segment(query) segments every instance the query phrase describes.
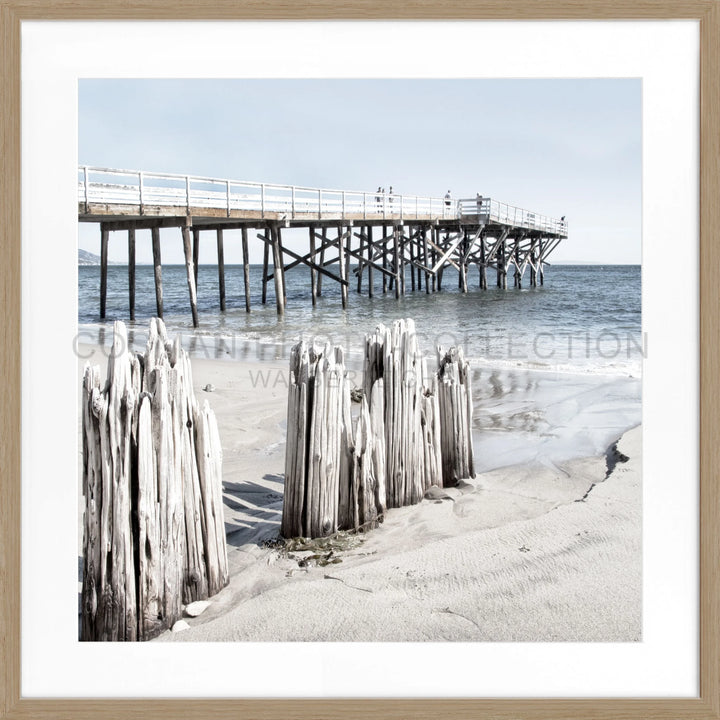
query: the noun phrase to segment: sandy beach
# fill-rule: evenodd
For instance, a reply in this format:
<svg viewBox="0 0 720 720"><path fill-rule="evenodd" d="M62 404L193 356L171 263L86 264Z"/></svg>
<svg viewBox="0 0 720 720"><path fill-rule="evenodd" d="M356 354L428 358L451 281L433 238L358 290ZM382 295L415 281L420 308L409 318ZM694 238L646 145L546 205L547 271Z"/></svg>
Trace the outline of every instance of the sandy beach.
<svg viewBox="0 0 720 720"><path fill-rule="evenodd" d="M161 634L157 642L250 641L636 641L642 640L641 427L632 428L619 439L616 451L554 464L527 461L478 474L474 480L439 492L415 506L389 510L381 527L363 536L344 538L334 545L288 552L276 546L282 507L288 363L194 359L192 363L196 395L210 404L217 416L223 448L225 517L231 578L229 586L211 599L210 607L198 618L188 618L189 630ZM81 347L80 374L86 360L106 366L106 356L99 347Z"/></svg>

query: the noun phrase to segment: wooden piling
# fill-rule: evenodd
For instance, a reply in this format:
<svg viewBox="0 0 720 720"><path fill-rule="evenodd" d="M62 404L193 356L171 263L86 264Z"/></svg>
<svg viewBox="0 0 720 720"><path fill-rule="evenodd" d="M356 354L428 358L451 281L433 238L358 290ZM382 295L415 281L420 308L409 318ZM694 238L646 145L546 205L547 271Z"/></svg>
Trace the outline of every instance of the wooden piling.
<svg viewBox="0 0 720 720"><path fill-rule="evenodd" d="M162 319L163 315L163 298L162 275L160 236L160 228L154 225L151 229L153 258L157 316Z"/></svg>
<svg viewBox="0 0 720 720"><path fill-rule="evenodd" d="M224 246L223 232L223 228L217 228L217 251L218 273L220 307L220 311L225 311L226 307L225 284Z"/></svg>
<svg viewBox="0 0 720 720"><path fill-rule="evenodd" d="M371 397L376 380L382 379L384 388L385 461L386 471L386 495L387 507L399 507L419 502L432 481L426 474L424 440L422 428L422 398L425 392L425 364L417 342L413 320L397 320L391 329L381 326L366 337L364 362L363 391L364 397Z"/></svg>
<svg viewBox="0 0 720 720"><path fill-rule="evenodd" d="M403 225L400 225L398 237L400 245L399 252L400 273L401 293L404 297L406 290L406 267L405 250L406 240L405 229Z"/></svg>
<svg viewBox="0 0 720 720"><path fill-rule="evenodd" d="M198 327L198 318L194 263L193 260L190 235L190 227L184 224L181 228L186 267L187 280L189 293L192 317L194 327Z"/></svg>
<svg viewBox="0 0 720 720"><path fill-rule="evenodd" d="M363 230L361 230L359 240L359 255L357 271L357 293L361 295L362 289L363 261L363 254L365 243L365 235Z"/></svg>
<svg viewBox="0 0 720 720"><path fill-rule="evenodd" d="M262 295L261 300L262 304L266 304L267 294L268 270L268 266L270 247L269 236L270 230L265 227L264 235L263 260L262 285Z"/></svg>
<svg viewBox="0 0 720 720"><path fill-rule="evenodd" d="M537 240L533 238L531 242L530 255L530 283L531 287L536 287L537 283L536 260L535 248L536 246Z"/></svg>
<svg viewBox="0 0 720 720"><path fill-rule="evenodd" d="M487 290L487 276L486 253L486 244L484 235L481 235L480 242L480 264L479 268L480 280L480 289Z"/></svg>
<svg viewBox="0 0 720 720"><path fill-rule="evenodd" d="M284 537L323 537L334 533L342 526L340 512L340 490L341 477L345 471L343 497L347 498L348 469L342 459L350 456L351 448L347 447L350 397L344 364L342 348L326 346L324 350L318 351L302 342L291 349L288 405L284 500L280 533Z"/></svg>
<svg viewBox="0 0 720 720"><path fill-rule="evenodd" d="M215 418L207 404L201 409L194 397L189 359L178 343L170 344L161 320L153 319L142 363L128 348L126 327L119 322L114 325L113 351L108 361L107 383L101 383L99 367L85 367L82 402L84 526L81 637L83 641L122 641L149 640L172 626L181 615L182 603L192 599L204 599L220 591L229 580L222 505L222 454Z"/></svg>
<svg viewBox="0 0 720 720"><path fill-rule="evenodd" d="M135 228L128 228L128 281L129 303L129 310L130 320L134 322L135 316L135 287L136 265L136 243Z"/></svg>
<svg viewBox="0 0 720 720"><path fill-rule="evenodd" d="M109 231L105 225L101 224L101 266L100 270L101 274L100 281L100 318L105 320L106 314L107 288L108 255Z"/></svg>
<svg viewBox="0 0 720 720"><path fill-rule="evenodd" d="M474 477L472 438L472 398L469 363L465 362L461 348L452 348L447 352L438 347L438 371L429 376L419 348L413 320L398 320L389 329L381 325L365 339L362 398L356 422L350 410L349 383L344 369L342 348L326 346L322 351L302 342L291 349L288 403L285 484L281 529L283 537L322 537L344 529L366 531L376 525L386 509L418 503L432 485L455 485L459 480Z"/></svg>
<svg viewBox="0 0 720 720"><path fill-rule="evenodd" d="M247 227L242 227L242 244L243 266L244 283L245 305L247 314L251 311L250 296L250 273L249 262L248 239Z"/></svg>
<svg viewBox="0 0 720 720"><path fill-rule="evenodd" d="M446 353L442 347L438 347L438 391L442 448L443 486L456 485L458 481L475 477L472 426L473 409L470 365L464 358L462 348L451 347Z"/></svg>
<svg viewBox="0 0 720 720"><path fill-rule="evenodd" d="M425 268L424 273L425 294L431 293L430 282L430 274L428 269L429 267L430 258L428 248L428 244L427 233L428 229L426 225L423 225L422 230L422 262Z"/></svg>
<svg viewBox="0 0 720 720"><path fill-rule="evenodd" d="M338 236L337 241L339 272L341 280L346 282L341 282L341 302L344 310L347 306L348 298L346 269L345 254L345 249L343 235L342 226L338 226L337 229Z"/></svg>
<svg viewBox="0 0 720 720"><path fill-rule="evenodd" d="M374 294L373 269L374 246L373 243L373 230L372 226L368 225L366 230L367 234L368 278L368 297L372 298Z"/></svg>
<svg viewBox="0 0 720 720"><path fill-rule="evenodd" d="M279 229L277 224L273 224L270 229L272 246L273 267L274 269L273 273L276 301L277 315L283 315L285 306L284 291L282 277L282 261L280 249L279 234Z"/></svg>
<svg viewBox="0 0 720 720"><path fill-rule="evenodd" d="M316 254L315 229L313 226L309 226L310 260L312 264L310 267L311 291L312 306L316 308L317 300L317 273L314 266L315 262Z"/></svg>
<svg viewBox="0 0 720 720"><path fill-rule="evenodd" d="M196 291L197 293L198 282L199 260L200 234L200 229L195 227L193 229L193 237L192 252L194 275Z"/></svg>
<svg viewBox="0 0 720 720"><path fill-rule="evenodd" d="M438 247L438 234L437 227L432 227L432 236L433 248L431 252L432 264L433 269L437 262L437 252L435 248ZM433 272L431 280L432 284L432 291L434 292L440 289L438 282L437 272Z"/></svg>
<svg viewBox="0 0 720 720"><path fill-rule="evenodd" d="M277 242L279 262L279 269L282 288L283 304L285 308L287 305L287 294L285 272L284 257L282 237L282 227L279 223L276 227Z"/></svg>
<svg viewBox="0 0 720 720"><path fill-rule="evenodd" d="M344 277L348 285L345 286L346 290L345 294L347 300L347 288L349 285L352 244L352 240L353 236L352 227L348 226L346 229L346 233L345 264L345 268Z"/></svg>
<svg viewBox="0 0 720 720"><path fill-rule="evenodd" d="M416 285L415 262L416 258L415 249L415 239L414 235L411 230L410 235L409 243L410 265L410 270L411 290L413 293L416 289Z"/></svg>
<svg viewBox="0 0 720 720"><path fill-rule="evenodd" d="M387 228L383 224L382 229L383 236L382 243L382 266L385 271L387 271L388 265L388 241ZM383 294L387 294L388 279L387 272L382 272L382 290Z"/></svg>
<svg viewBox="0 0 720 720"><path fill-rule="evenodd" d="M321 233L320 264L319 262L320 267L324 267L325 263L325 255L327 240L327 228L323 227ZM318 273L316 281L316 285L317 291L316 290L317 297L322 297L322 283L323 275L322 273Z"/></svg>
<svg viewBox="0 0 720 720"><path fill-rule="evenodd" d="M393 259L394 281L395 299L399 299L400 295L400 251L399 247L400 243L400 239L399 226L395 225L393 227Z"/></svg>

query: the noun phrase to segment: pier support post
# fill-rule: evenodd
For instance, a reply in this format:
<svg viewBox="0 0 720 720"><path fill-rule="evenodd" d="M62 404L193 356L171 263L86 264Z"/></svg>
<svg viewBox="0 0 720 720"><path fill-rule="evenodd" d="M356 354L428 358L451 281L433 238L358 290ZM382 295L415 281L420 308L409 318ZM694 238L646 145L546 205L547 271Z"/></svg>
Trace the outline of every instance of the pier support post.
<svg viewBox="0 0 720 720"><path fill-rule="evenodd" d="M155 226L151 228L154 274L155 287L156 297L156 304L157 316L162 319L163 315L163 299L162 276L161 254L160 241L160 231L159 227Z"/></svg>
<svg viewBox="0 0 720 720"><path fill-rule="evenodd" d="M339 273L341 280L346 282L341 282L341 300L343 309L347 308L348 297L346 267L345 250L343 234L343 229L340 224L337 228L338 237L337 238L338 253Z"/></svg>
<svg viewBox="0 0 720 720"><path fill-rule="evenodd" d="M467 263L468 241L468 233L467 229L463 229L463 239L461 245L461 251L459 259L460 261L460 272L461 290L465 295L468 291L468 285L467 278L468 268Z"/></svg>
<svg viewBox="0 0 720 720"><path fill-rule="evenodd" d="M486 254L485 240L484 236L481 236L480 243L480 259L481 261L479 266L480 280L480 288L487 291Z"/></svg>
<svg viewBox="0 0 720 720"><path fill-rule="evenodd" d="M393 227L393 246L394 270L395 276L394 280L395 290L395 298L399 300L400 294L400 268L399 245L400 241L399 234L399 228L395 224Z"/></svg>
<svg viewBox="0 0 720 720"><path fill-rule="evenodd" d="M346 241L345 264L345 279L349 285L346 286L346 293L349 286L351 256L353 232L353 228L349 225L346 229ZM362 265L362 262L359 263Z"/></svg>
<svg viewBox="0 0 720 720"><path fill-rule="evenodd" d="M540 286L543 286L544 282L544 273L543 252L543 243L541 239L539 242L539 265L538 270L540 282Z"/></svg>
<svg viewBox="0 0 720 720"><path fill-rule="evenodd" d="M129 299L129 312L131 321L135 321L135 283L136 261L136 243L135 228L128 228L128 277Z"/></svg>
<svg viewBox="0 0 720 720"><path fill-rule="evenodd" d="M283 315L285 306L283 279L282 256L280 248L280 231L278 226L274 224L271 229L273 264L274 270L273 275L276 299L277 315Z"/></svg>
<svg viewBox="0 0 720 720"><path fill-rule="evenodd" d="M500 242L496 261L497 267L497 286L501 289L507 289L507 272L506 249L506 241L504 238L498 242Z"/></svg>
<svg viewBox="0 0 720 720"><path fill-rule="evenodd" d="M423 245L422 250L423 264L427 269L429 266L427 231L427 226L422 226L422 241ZM430 294L430 274L426 268L424 271L425 288L426 294Z"/></svg>
<svg viewBox="0 0 720 720"><path fill-rule="evenodd" d="M243 265L244 282L245 304L246 312L250 312L251 309L250 304L250 289L249 266L248 237L247 227L242 227L242 243Z"/></svg>
<svg viewBox="0 0 720 720"><path fill-rule="evenodd" d="M103 319L106 317L107 282L108 255L109 231L105 225L101 223L101 260L100 297L100 318Z"/></svg>
<svg viewBox="0 0 720 720"><path fill-rule="evenodd" d="M197 293L198 281L199 257L200 233L199 228L193 228L193 238L192 253L194 276L196 291Z"/></svg>
<svg viewBox="0 0 720 720"><path fill-rule="evenodd" d="M438 232L437 227L432 227L431 230L433 246L434 246L431 251L431 260L432 266L434 269L437 261L437 253L436 248L438 245ZM439 289L437 282L437 273L433 271L431 280L432 284L432 291L435 292Z"/></svg>
<svg viewBox="0 0 720 720"><path fill-rule="evenodd" d="M368 297L372 298L374 293L373 280L373 266L372 266L374 251L372 226L367 226L367 242L368 270Z"/></svg>
<svg viewBox="0 0 720 720"><path fill-rule="evenodd" d="M357 272L357 293L361 295L362 287L363 265L363 254L365 243L365 234L364 230L361 230L359 240L359 254Z"/></svg>
<svg viewBox="0 0 720 720"><path fill-rule="evenodd" d="M537 283L536 258L535 248L537 240L533 239L531 243L530 256L530 283L531 287L536 287Z"/></svg>
<svg viewBox="0 0 720 720"><path fill-rule="evenodd" d="M404 297L406 288L405 255L405 247L407 238L406 237L404 225L400 225L399 228L400 256L400 271L401 293Z"/></svg>
<svg viewBox="0 0 720 720"><path fill-rule="evenodd" d="M409 241L410 266L410 270L411 290L413 293L416 289L416 277L415 272L416 268L414 263L415 261L415 236L412 230L412 228L408 228Z"/></svg>
<svg viewBox="0 0 720 720"><path fill-rule="evenodd" d="M262 304L266 304L267 296L268 267L270 244L269 239L269 229L265 227L264 233L265 241L264 239L263 258L263 267L262 290L262 296L261 300Z"/></svg>
<svg viewBox="0 0 720 720"><path fill-rule="evenodd" d="M316 252L315 235L315 228L311 225L309 229L310 260L313 265L310 266L311 292L312 306L315 307L317 302L317 276L318 274L313 266L315 263Z"/></svg>
<svg viewBox="0 0 720 720"><path fill-rule="evenodd" d="M283 251L282 230L280 223L276 227L277 242L278 248L279 261L280 277L282 286L283 302L285 308L287 305L287 296L285 274L284 255Z"/></svg>
<svg viewBox="0 0 720 720"><path fill-rule="evenodd" d="M385 271L388 267L388 239L387 228L383 224L382 229L383 236L382 243L382 266ZM382 290L383 294L387 294L388 282L387 272L383 272L382 277Z"/></svg>
<svg viewBox="0 0 720 720"><path fill-rule="evenodd" d="M217 228L217 252L218 274L219 290L220 308L221 312L226 310L225 273L224 258L224 247L223 228Z"/></svg>
<svg viewBox="0 0 720 720"><path fill-rule="evenodd" d="M195 273L192 248L191 249L190 226L186 224L181 227L188 285L193 325L194 327L198 327L197 296L196 292L195 277Z"/></svg>
<svg viewBox="0 0 720 720"><path fill-rule="evenodd" d="M319 265L324 268L325 264L325 255L327 239L327 228L323 227L321 235L320 261ZM318 272L316 282L317 294L318 298L322 296L322 284L323 274Z"/></svg>

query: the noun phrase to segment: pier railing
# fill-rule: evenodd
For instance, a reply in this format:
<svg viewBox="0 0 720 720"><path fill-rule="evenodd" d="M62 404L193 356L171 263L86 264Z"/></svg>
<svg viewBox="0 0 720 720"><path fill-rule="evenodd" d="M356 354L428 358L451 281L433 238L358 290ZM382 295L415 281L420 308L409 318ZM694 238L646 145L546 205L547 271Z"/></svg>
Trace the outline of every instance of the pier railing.
<svg viewBox="0 0 720 720"><path fill-rule="evenodd" d="M258 213L259 217L283 215L288 219L315 217L319 219L439 218L448 219L458 217L457 202L438 198L370 191L354 191L314 188L201 177L82 166L78 171L78 200L87 213L93 204L138 206L141 215L146 206L184 208L189 214L192 209L224 209L230 217L232 210Z"/></svg>
<svg viewBox="0 0 720 720"><path fill-rule="evenodd" d="M458 213L461 218L478 217L481 222L495 222L515 227L520 227L566 237L568 233L568 226L567 221L542 215L497 201L486 197L481 198L463 199L458 200Z"/></svg>

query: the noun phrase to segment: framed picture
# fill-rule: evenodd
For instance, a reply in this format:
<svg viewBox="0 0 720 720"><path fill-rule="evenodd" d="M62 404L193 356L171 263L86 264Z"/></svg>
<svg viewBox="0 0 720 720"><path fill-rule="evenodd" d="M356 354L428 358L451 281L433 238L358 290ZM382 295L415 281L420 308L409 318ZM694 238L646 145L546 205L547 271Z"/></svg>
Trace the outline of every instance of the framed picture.
<svg viewBox="0 0 720 720"><path fill-rule="evenodd" d="M5 3L2 10L4 376L2 467L2 717L234 716L281 717L718 717L717 469L715 389L718 156L718 5L705 0L678 4L472 3L447 7L312 6L132 6ZM178 592L152 544L167 549L160 496L147 500L143 483L169 497L163 447L175 448L180 503ZM103 436L102 420L132 396L134 423L127 423L128 497L98 480L115 425ZM138 439L157 416L165 376L151 364L162 355L172 392L190 393L166 411L176 439L150 446ZM331 509L314 512L312 461L336 481ZM103 594L111 577L134 578L127 607ZM393 385L388 357L418 368ZM122 534L102 535L122 515L133 540L121 551ZM320 416L317 402L335 394L338 415ZM128 362L124 400L111 390Z"/></svg>

